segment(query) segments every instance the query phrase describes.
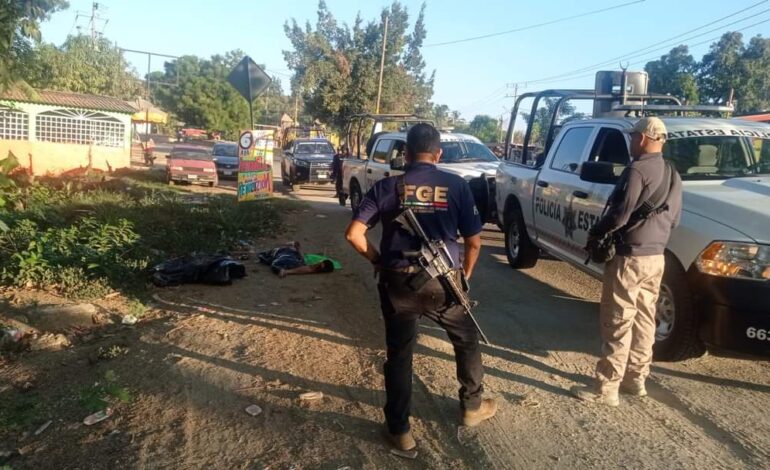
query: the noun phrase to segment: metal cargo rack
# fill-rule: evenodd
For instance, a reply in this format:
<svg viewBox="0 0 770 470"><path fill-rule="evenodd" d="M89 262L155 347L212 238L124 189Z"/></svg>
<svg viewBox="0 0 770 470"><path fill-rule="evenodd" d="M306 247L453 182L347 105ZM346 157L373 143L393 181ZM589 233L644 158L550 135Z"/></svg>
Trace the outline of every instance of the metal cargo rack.
<svg viewBox="0 0 770 470"><path fill-rule="evenodd" d="M345 135L345 143L350 151L352 156L359 159L363 156L368 156L370 150L369 148L373 142L373 138L377 133L382 132L383 124L388 123L403 123L403 130L407 129L415 124L422 123L428 123L434 125L432 120L413 114L383 114L361 113L352 115L348 119ZM371 130L365 141L363 139L363 134L368 125L372 126Z"/></svg>
<svg viewBox="0 0 770 470"><path fill-rule="evenodd" d="M520 110L521 102L525 99L534 98L530 112L530 116L521 150L520 162L526 164L532 147L531 143L534 117L542 100L556 98L542 152L547 154L555 136L556 123L563 105L568 101L579 100L595 102L593 118L612 117L642 117L646 115L668 115L681 116L695 114L717 116L733 112L733 106L683 105L679 99L671 95L648 93L629 93L628 78L633 73L623 71L615 73L621 76L621 80L618 93L613 89L608 93L602 93L589 89L552 89L519 95L512 110L507 132L504 159L509 160L514 147L512 143L515 123ZM597 89L602 74L609 74L614 72L598 72L597 77ZM609 102L609 109L600 111L601 107L606 109ZM642 88L646 89L646 82Z"/></svg>

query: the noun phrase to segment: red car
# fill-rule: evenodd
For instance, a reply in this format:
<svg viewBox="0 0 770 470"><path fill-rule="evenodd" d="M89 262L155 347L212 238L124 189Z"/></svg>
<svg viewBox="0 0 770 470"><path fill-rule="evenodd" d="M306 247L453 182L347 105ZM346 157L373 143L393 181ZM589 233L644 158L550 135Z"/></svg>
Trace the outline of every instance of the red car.
<svg viewBox="0 0 770 470"><path fill-rule="evenodd" d="M210 149L201 146L181 145L175 145L168 156L166 166L167 180L169 184L174 184L178 182L199 183L214 186L218 184L218 178L215 164L212 159Z"/></svg>

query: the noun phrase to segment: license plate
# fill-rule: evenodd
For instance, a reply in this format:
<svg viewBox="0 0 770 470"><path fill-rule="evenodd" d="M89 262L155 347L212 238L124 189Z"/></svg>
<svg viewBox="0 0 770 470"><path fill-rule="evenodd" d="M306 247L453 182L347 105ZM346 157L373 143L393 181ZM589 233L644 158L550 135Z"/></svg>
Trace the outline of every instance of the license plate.
<svg viewBox="0 0 770 470"><path fill-rule="evenodd" d="M326 173L318 173L318 175L317 175L319 179L326 179L328 178L328 174Z"/></svg>
<svg viewBox="0 0 770 470"><path fill-rule="evenodd" d="M188 175L188 179L192 180L196 180L198 179L198 175Z"/></svg>
<svg viewBox="0 0 770 470"><path fill-rule="evenodd" d="M225 171L222 173L226 176L231 176L233 173L233 171Z"/></svg>

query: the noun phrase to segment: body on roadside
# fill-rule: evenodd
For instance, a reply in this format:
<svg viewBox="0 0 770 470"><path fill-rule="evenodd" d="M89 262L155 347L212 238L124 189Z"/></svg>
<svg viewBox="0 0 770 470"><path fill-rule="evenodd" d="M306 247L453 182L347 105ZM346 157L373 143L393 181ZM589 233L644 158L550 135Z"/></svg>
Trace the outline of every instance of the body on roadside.
<svg viewBox="0 0 770 470"><path fill-rule="evenodd" d="M666 138L666 127L660 119L649 117L641 119L630 131L632 163L626 168L608 202L606 213L589 232L589 244L610 235L615 239L616 254L605 266L600 309L600 329L602 341L602 353L596 368L594 387L573 387L572 393L581 399L617 406L619 390L637 396L646 396L645 380L648 376L653 353L656 307L665 266L664 251L672 230L680 221L682 198L681 181L678 175L662 157L662 148Z"/></svg>
<svg viewBox="0 0 770 470"><path fill-rule="evenodd" d="M411 208L430 239L443 240L449 249L458 277L463 269L467 279L471 276L480 252L482 224L468 184L459 176L439 171L435 166L441 155L439 133L429 124L417 124L408 133L406 146L407 170L405 175L384 179L375 184L359 204L345 236L359 253L373 263L380 276L378 287L382 312L386 328L387 360L385 366L386 405L384 409L389 440L399 450L412 450L416 445L411 435L409 422L411 395L413 350L417 340L419 318L423 315L433 320L446 330L455 350L458 379L461 385L459 393L464 425L474 425L494 415L496 406L493 400L482 400L483 369L478 336L473 322L453 300L436 278L415 292L409 282L419 270L405 254L419 249L421 242L394 221L405 207ZM368 242L365 232L379 222L383 223L383 233L379 251ZM458 233L463 236L464 256L461 262Z"/></svg>

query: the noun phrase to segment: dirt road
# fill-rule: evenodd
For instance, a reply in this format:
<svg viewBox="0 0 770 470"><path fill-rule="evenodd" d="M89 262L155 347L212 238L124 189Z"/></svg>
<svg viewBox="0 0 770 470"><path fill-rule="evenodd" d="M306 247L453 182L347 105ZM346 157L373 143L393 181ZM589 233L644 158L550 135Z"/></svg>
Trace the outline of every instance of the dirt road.
<svg viewBox="0 0 770 470"><path fill-rule="evenodd" d="M485 231L481 262L473 283L472 296L481 301L477 317L495 346L485 347L487 392L499 399L500 411L491 423L470 430L459 426L452 350L442 331L425 322L415 357L414 431L420 448L416 462L391 455L381 439L383 332L371 268L347 248L341 234L350 212L338 206L328 191L305 190L287 196L308 201L308 207L288 215L291 232L258 244L266 248L283 241L299 240L309 252L322 252L341 261L345 268L333 274L279 279L250 259L247 278L228 287L189 286L157 292L158 306L164 313L135 327L126 327L66 353L32 354L0 375L0 384L30 380L40 389L59 387L61 405L51 409L52 425L40 436L27 436L22 443L28 451L13 462L13 468L518 468L758 468L770 466L770 421L766 417L770 394L769 362L709 356L683 363L655 365L648 399L624 399L618 409L597 408L571 399L566 390L577 381L587 382L598 352L597 325L597 282L557 261L543 260L533 269L516 273L506 265L499 232ZM111 420L86 428L65 401L79 388L111 369L132 390L133 402L118 405ZM117 343L130 348L128 356L90 365L87 359L97 348ZM300 394L312 391L323 392L321 400L301 401ZM258 404L263 412L254 418L243 411L250 404Z"/></svg>

